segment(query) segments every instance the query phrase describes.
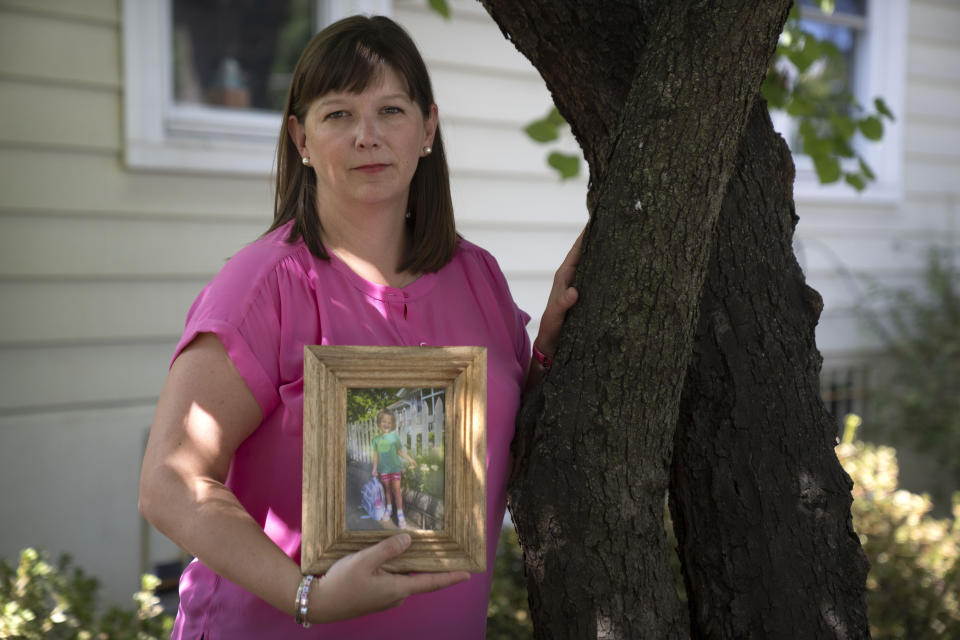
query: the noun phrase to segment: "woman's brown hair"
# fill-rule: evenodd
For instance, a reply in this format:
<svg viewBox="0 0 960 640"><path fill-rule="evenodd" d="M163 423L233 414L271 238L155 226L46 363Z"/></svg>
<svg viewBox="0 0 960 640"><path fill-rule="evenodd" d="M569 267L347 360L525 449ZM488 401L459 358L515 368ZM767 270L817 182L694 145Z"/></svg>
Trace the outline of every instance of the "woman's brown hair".
<svg viewBox="0 0 960 640"><path fill-rule="evenodd" d="M268 233L293 220L288 242L301 238L312 253L323 260L330 259L321 241L320 219L317 211L316 178L312 169L302 164L300 154L287 132L287 123L291 114L303 124L310 106L318 97L332 91L361 92L381 78L386 64L405 80L409 94L427 119L434 100L427 69L412 39L398 24L386 17L351 16L328 26L311 39L301 55L294 70L278 142L274 220ZM403 257L397 269L416 273L437 271L451 259L457 242L447 163L438 123L430 155L421 158L410 185L407 209L410 215L407 221L412 240L408 254Z"/></svg>

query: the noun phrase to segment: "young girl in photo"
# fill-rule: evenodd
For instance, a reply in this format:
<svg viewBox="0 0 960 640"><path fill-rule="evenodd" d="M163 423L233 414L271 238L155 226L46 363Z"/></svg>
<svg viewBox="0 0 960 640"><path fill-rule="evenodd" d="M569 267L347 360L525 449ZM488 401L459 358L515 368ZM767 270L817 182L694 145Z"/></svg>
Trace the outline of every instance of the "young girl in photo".
<svg viewBox="0 0 960 640"><path fill-rule="evenodd" d="M378 415L377 422L382 434L373 438L371 446L373 450L373 476L377 478L379 470L379 478L384 487L386 498L386 507L382 521L389 521L391 517L391 505L396 504L396 510L398 527L402 529L407 528L403 509L402 486L402 472L407 463L411 466L416 464L415 460L406 453L399 435L396 431L395 416L387 411L381 411Z"/></svg>

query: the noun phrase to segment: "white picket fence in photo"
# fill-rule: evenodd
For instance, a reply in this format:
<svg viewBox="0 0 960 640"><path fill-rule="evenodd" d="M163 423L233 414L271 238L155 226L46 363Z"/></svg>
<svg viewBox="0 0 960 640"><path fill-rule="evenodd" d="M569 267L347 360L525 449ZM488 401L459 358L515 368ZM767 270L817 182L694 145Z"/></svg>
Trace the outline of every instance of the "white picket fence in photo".
<svg viewBox="0 0 960 640"><path fill-rule="evenodd" d="M443 441L445 413L443 399L437 397L433 404L433 413L429 411L427 402L420 402L416 407L405 403L394 411L398 432L407 452L412 456L419 456L441 448ZM373 438L381 433L375 417L347 424L347 454L349 460L372 464L372 452L371 445Z"/></svg>

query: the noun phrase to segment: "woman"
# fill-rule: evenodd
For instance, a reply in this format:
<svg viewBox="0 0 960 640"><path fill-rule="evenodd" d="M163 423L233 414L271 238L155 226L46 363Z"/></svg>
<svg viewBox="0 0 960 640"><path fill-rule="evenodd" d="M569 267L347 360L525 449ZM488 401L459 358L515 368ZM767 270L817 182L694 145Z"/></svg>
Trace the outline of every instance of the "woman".
<svg viewBox="0 0 960 640"><path fill-rule="evenodd" d="M501 271L489 254L456 236L437 109L423 61L407 34L388 18L351 17L330 26L310 41L294 71L279 143L275 221L265 235L236 254L202 292L191 309L159 401L143 464L140 493L141 513L162 532L197 558L184 572L174 638L252 638L483 637L496 541L502 520L514 418L525 379L542 371L540 362L528 366L530 345L524 327L529 318L513 303ZM488 349L488 573L391 575L379 567L410 545L409 535L403 533L341 560L313 584L299 574L303 351L303 344L482 345ZM557 274L533 353L552 354L563 317L577 296L569 284L578 251L576 245ZM328 623L304 631L298 623Z"/></svg>

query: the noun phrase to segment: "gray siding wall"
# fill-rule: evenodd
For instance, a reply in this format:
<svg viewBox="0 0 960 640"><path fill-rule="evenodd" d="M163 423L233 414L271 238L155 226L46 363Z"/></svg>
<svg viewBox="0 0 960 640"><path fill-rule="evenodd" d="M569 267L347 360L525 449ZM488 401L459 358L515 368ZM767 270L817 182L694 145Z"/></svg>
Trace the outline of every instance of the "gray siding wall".
<svg viewBox="0 0 960 640"><path fill-rule="evenodd" d="M173 545L145 529L135 509L140 455L171 352L192 299L232 253L261 233L271 221L271 186L267 177L129 170L123 160L122 18L119 0L0 0L0 287L0 556L11 558L27 544L74 554L77 562L103 579L107 601L124 601L137 586L139 571L177 553ZM521 126L545 113L551 101L538 75L474 3L457 0L454 20L445 23L418 0L397 0L393 15L411 30L431 68L451 160L459 229L467 238L491 250L500 261L517 300L534 317L530 329L534 334L554 270L585 221L585 178L561 184L545 164L545 149L525 139ZM811 283L822 292L827 304L817 336L829 362L855 357L871 343L856 326L845 271L868 273L887 282L912 282L922 264L922 248L933 242L956 242L960 185L960 8L954 0L918 0L911 2L905 123L905 200L878 205L852 200L830 203L799 202L801 251Z"/></svg>

